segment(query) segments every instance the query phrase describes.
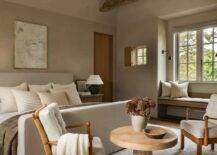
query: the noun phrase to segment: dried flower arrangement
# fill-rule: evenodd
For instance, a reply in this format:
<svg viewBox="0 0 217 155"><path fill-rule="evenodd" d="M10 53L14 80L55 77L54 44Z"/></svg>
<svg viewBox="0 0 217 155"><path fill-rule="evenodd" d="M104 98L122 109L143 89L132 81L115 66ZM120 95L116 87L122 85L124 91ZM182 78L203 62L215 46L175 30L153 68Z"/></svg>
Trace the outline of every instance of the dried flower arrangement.
<svg viewBox="0 0 217 155"><path fill-rule="evenodd" d="M155 108L156 105L154 101L147 97L145 98L136 98L131 100L127 102L126 106L127 112L129 115L138 116L142 116L149 117L150 115L151 109Z"/></svg>

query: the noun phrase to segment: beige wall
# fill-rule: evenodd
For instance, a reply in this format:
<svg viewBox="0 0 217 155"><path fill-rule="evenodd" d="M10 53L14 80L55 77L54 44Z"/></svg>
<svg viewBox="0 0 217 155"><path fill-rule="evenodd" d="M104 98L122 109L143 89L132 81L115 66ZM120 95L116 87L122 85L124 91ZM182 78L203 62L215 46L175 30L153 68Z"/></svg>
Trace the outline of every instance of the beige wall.
<svg viewBox="0 0 217 155"><path fill-rule="evenodd" d="M75 77L80 78L86 78L88 75L93 73L93 36L94 32L98 32L115 35L115 28L113 27L73 17L49 12L24 6L0 1L0 72L36 72L40 71L47 72L70 72L74 73ZM38 70L14 69L14 21L17 20L23 21L45 25L48 27L48 69L44 70Z"/></svg>

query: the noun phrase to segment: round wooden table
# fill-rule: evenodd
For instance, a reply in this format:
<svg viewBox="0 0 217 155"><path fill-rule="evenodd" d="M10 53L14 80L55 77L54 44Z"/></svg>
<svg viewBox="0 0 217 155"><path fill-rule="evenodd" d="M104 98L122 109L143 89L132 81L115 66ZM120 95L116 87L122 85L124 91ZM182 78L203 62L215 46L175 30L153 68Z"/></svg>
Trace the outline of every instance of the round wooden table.
<svg viewBox="0 0 217 155"><path fill-rule="evenodd" d="M167 149L172 147L176 145L177 143L177 135L173 132L169 130L166 129L167 133L162 139L155 139L147 137L143 132L135 132L132 127L133 126L124 126L126 127L121 127L113 130L110 134L110 141L116 145L123 148L132 149L134 155L152 155L152 151L159 150Z"/></svg>

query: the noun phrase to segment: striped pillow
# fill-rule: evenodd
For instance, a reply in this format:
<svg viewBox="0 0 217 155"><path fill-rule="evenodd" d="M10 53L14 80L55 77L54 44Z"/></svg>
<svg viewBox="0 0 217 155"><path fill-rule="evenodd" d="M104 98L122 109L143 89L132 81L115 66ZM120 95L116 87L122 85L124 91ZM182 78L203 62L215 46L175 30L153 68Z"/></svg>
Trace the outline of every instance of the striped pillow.
<svg viewBox="0 0 217 155"><path fill-rule="evenodd" d="M184 82L186 83L179 84L175 82L170 82L171 84L171 98L177 98L184 97L188 97L188 88L189 82Z"/></svg>
<svg viewBox="0 0 217 155"><path fill-rule="evenodd" d="M12 92L15 98L18 110L18 113L22 113L28 111L34 110L40 107L41 106L42 106L39 96L36 94L38 93L25 91L19 90L12 90Z"/></svg>

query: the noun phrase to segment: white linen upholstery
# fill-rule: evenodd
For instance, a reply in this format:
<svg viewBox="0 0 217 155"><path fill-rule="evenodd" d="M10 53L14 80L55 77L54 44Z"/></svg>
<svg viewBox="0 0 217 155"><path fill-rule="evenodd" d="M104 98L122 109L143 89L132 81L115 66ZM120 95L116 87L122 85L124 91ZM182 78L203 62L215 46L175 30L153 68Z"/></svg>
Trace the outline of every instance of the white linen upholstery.
<svg viewBox="0 0 217 155"><path fill-rule="evenodd" d="M204 126L205 128L204 121L202 120L182 120L181 123L181 129L183 129L189 133L197 137L198 138L203 138L204 136ZM217 124L216 124L209 122L208 126L209 130L209 138L217 138Z"/></svg>
<svg viewBox="0 0 217 155"><path fill-rule="evenodd" d="M1 123L10 118L18 114L18 112L9 112L7 113L0 113L0 123Z"/></svg>
<svg viewBox="0 0 217 155"><path fill-rule="evenodd" d="M15 98L16 104L18 109L18 113L20 113L28 111L34 110L40 107L41 106L42 106L39 96L34 92L25 91L19 90L12 90L12 92Z"/></svg>
<svg viewBox="0 0 217 155"><path fill-rule="evenodd" d="M49 92L49 91L52 87L51 83L50 83L46 85L29 85L28 88L29 86L29 91L38 92Z"/></svg>
<svg viewBox="0 0 217 155"><path fill-rule="evenodd" d="M84 121L90 121L92 125L91 127L93 135L99 136L105 146L105 150L106 154L111 153L120 149L111 143L109 139L109 133L114 129L121 126L129 125L130 121L129 117L125 111L125 103L128 101L120 101L122 102L104 103L97 105L93 105L89 106L72 108L63 110L61 110L62 115L65 122L68 125ZM43 154L44 152L37 130L33 122L31 113L27 115L24 115L19 118L18 127L18 155L36 155ZM77 131L84 131L80 127Z"/></svg>
<svg viewBox="0 0 217 155"><path fill-rule="evenodd" d="M209 104L208 104L205 115L209 116L210 117L217 118L217 94L212 94L214 95L211 95ZM214 120L210 119L209 121L213 123L217 124L217 120Z"/></svg>
<svg viewBox="0 0 217 155"><path fill-rule="evenodd" d="M161 97L170 97L171 95L171 83L167 82L161 81L161 85L162 89Z"/></svg>
<svg viewBox="0 0 217 155"><path fill-rule="evenodd" d="M58 103L58 105L69 105L69 102L65 92L61 91L63 92L49 93L45 93L47 92L41 93L43 92L37 93L39 95L42 105L48 105L52 103Z"/></svg>
<svg viewBox="0 0 217 155"><path fill-rule="evenodd" d="M58 105L57 103L53 103L51 104L50 104L42 110L39 113L39 118L43 126L47 136L50 142L51 141L57 141L60 137L61 136L67 132L65 128L66 127L65 122L64 122L62 117L59 111ZM52 145L52 151L54 155L56 154L56 146L54 145Z"/></svg>
<svg viewBox="0 0 217 155"><path fill-rule="evenodd" d="M171 98L187 97L188 97L188 88L189 82L184 82L186 83L179 84L175 82L170 82L171 84Z"/></svg>
<svg viewBox="0 0 217 155"><path fill-rule="evenodd" d="M26 91L27 89L27 85L26 83L22 83L22 84L16 87L0 87L0 113L7 112L13 112L17 111L17 109L16 102L11 90L13 89L22 90Z"/></svg>

